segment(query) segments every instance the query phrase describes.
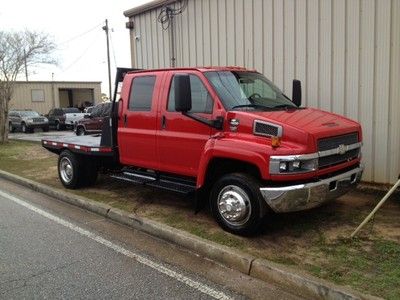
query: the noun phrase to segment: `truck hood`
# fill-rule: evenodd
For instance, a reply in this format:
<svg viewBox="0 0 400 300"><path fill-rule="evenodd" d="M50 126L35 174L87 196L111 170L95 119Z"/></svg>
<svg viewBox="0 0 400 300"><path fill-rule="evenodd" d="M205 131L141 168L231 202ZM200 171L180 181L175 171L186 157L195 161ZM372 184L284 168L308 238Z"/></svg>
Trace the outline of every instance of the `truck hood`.
<svg viewBox="0 0 400 300"><path fill-rule="evenodd" d="M360 127L359 123L339 115L332 113L312 108L304 108L306 109L260 112L253 112L253 114L257 116L262 120L273 122L285 127L290 127L310 133L317 138L328 136L344 134L351 132L358 131Z"/></svg>
<svg viewBox="0 0 400 300"><path fill-rule="evenodd" d="M258 120L282 126L283 130L282 139L287 143L294 143L298 145L302 145L308 149L307 151L316 151L316 141L321 138L337 136L354 132L358 132L359 140L361 140L361 129L360 124L342 116L332 113L312 108L305 108L303 109L294 109L274 111L230 111L228 114L228 119L238 119L240 123L239 130L244 133L253 134L253 121Z"/></svg>

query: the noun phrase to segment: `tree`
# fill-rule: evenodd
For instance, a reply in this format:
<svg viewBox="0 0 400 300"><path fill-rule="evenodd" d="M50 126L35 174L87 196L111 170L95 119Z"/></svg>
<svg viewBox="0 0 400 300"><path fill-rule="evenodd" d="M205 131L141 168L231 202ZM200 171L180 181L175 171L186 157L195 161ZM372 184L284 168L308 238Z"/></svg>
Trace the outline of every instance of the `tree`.
<svg viewBox="0 0 400 300"><path fill-rule="evenodd" d="M43 64L55 64L56 62L52 55L53 52L56 48L55 44L47 34L33 31L26 30L24 31L14 32L0 31L0 143L8 142L8 113L9 103L13 94L15 82L17 78L25 69L25 67L34 67Z"/></svg>

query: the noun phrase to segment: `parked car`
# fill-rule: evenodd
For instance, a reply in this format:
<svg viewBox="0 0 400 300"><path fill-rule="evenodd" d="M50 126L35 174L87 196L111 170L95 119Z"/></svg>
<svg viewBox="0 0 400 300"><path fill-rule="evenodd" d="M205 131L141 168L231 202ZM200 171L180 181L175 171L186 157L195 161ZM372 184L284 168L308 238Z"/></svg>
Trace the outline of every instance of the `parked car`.
<svg viewBox="0 0 400 300"><path fill-rule="evenodd" d="M34 128L42 128L42 130L46 132L49 131L49 126L48 119L35 111L29 110L11 110L8 115L9 119L9 132L13 132L18 129L25 133L32 133L34 130Z"/></svg>
<svg viewBox="0 0 400 300"><path fill-rule="evenodd" d="M73 129L77 121L83 118L86 114L87 113L82 113L78 108L74 108L72 107L70 108L55 108L49 111L48 115L49 124L50 126L54 126L57 130L62 130L66 128L69 129Z"/></svg>
<svg viewBox="0 0 400 300"><path fill-rule="evenodd" d="M96 106L91 109L91 113L87 115L82 119L78 121L76 125L75 130L76 135L84 135L89 134L100 133L102 129L103 123L106 118L110 116L111 108L111 101L106 103L102 103Z"/></svg>

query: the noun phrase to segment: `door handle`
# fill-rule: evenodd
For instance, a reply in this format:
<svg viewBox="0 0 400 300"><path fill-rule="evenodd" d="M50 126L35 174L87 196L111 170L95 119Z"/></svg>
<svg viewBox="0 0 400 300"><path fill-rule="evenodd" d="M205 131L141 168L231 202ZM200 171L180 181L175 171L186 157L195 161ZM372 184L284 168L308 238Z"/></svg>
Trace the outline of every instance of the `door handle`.
<svg viewBox="0 0 400 300"><path fill-rule="evenodd" d="M127 116L128 115L124 114L123 123L124 123L124 127L126 127L127 123Z"/></svg>
<svg viewBox="0 0 400 300"><path fill-rule="evenodd" d="M162 129L165 129L166 127L166 117L164 116L162 116L161 125Z"/></svg>

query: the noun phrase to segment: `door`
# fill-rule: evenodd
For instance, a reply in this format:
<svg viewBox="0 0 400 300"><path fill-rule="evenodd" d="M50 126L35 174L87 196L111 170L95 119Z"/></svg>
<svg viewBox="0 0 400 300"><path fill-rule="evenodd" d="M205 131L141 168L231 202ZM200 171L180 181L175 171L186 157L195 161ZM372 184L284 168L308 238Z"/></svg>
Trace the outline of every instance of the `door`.
<svg viewBox="0 0 400 300"><path fill-rule="evenodd" d="M159 165L155 147L156 139L157 109L157 104L158 92L162 73L152 72L137 74L129 74L125 76L124 82L124 86L130 86L130 89L124 89L122 96L122 102L123 108L119 119L118 134L118 142L119 146L120 160L123 164L128 165L153 169L157 169Z"/></svg>
<svg viewBox="0 0 400 300"><path fill-rule="evenodd" d="M160 168L164 171L193 177L197 176L200 159L206 143L210 137L212 131L211 127L194 120L180 113L175 111L175 101L174 97L175 93L173 84L175 72L169 72L162 98L165 100L160 109L159 129L157 139L158 155L160 162ZM212 98L203 80L202 74L195 71L185 71L185 73L190 75L191 92L192 102L192 108L189 112L206 119L211 120L214 106Z"/></svg>

